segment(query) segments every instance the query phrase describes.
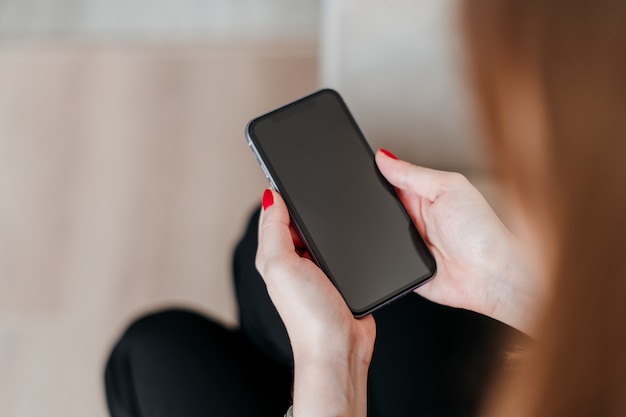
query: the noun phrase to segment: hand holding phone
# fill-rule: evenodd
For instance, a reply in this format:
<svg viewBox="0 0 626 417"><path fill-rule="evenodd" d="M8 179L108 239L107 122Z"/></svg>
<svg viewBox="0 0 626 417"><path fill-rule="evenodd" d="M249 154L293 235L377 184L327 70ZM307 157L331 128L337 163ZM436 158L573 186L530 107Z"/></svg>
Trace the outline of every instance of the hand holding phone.
<svg viewBox="0 0 626 417"><path fill-rule="evenodd" d="M322 90L251 121L247 128L248 142L273 188L281 193L292 219L313 259L336 287L355 316L363 316L429 280L435 274L435 261L393 188L378 171L374 159L374 154L340 96L332 90Z"/></svg>
<svg viewBox="0 0 626 417"><path fill-rule="evenodd" d="M413 165L404 161L393 160L379 152L375 157L382 174L397 188L401 199L423 235L427 238L438 265L437 278L416 289L419 294L437 303L473 311L489 316L527 333L531 330L534 316L540 302L543 285L540 275L532 272L531 263L526 259L519 240L513 236L499 219L480 192L463 176L458 173L439 171Z"/></svg>
<svg viewBox="0 0 626 417"><path fill-rule="evenodd" d="M367 380L369 364L373 353L376 330L373 316L369 315L360 319L354 318L340 295L326 276L310 259L299 256L296 252L290 228L290 217L286 206L278 193L266 189L263 200L264 209L260 219L257 267L264 279L270 296L286 327L294 355L295 368L293 395L295 415L340 415L365 416L367 412Z"/></svg>

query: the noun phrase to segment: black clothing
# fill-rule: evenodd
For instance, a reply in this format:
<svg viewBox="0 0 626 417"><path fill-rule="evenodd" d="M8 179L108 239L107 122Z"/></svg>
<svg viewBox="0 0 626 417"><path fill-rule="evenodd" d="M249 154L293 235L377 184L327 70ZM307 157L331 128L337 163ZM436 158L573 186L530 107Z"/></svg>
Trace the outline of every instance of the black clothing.
<svg viewBox="0 0 626 417"><path fill-rule="evenodd" d="M228 330L210 319L187 311L171 310L150 315L140 319L130 326L114 349L104 373L108 404L112 417L174 417L241 416L282 417L290 405L293 361L288 337L280 318L269 298L263 282L254 265L257 242L258 210L251 218L246 232L235 251L233 263L235 287L239 311L240 329ZM412 293L374 313L377 327L377 337L369 375L368 398L368 417L428 416L472 416L477 413L494 365L498 365L502 356L501 336L511 329L501 323L472 312L438 305Z"/></svg>

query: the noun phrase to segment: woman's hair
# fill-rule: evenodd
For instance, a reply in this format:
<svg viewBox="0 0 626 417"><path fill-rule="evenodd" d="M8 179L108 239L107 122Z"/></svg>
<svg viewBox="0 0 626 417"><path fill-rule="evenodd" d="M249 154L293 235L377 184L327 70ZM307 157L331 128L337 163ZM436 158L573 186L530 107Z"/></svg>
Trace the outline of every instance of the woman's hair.
<svg viewBox="0 0 626 417"><path fill-rule="evenodd" d="M491 145L497 170L514 191L553 247L549 257L550 289L537 325L536 340L529 352L521 372L495 393L489 413L506 417L551 416L626 416L626 0L466 0L462 12L470 72L487 136Z"/></svg>

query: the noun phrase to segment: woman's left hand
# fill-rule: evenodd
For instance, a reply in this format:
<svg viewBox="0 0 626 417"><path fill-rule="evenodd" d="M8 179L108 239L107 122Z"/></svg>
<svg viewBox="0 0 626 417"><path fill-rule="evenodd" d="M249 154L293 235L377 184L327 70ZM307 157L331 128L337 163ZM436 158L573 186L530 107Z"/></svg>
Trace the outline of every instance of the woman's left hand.
<svg viewBox="0 0 626 417"><path fill-rule="evenodd" d="M359 319L355 319L342 298L325 274L305 255L301 255L304 249L296 234L290 226L290 216L281 196L274 191L266 190L263 199L264 210L260 218L259 231L259 242L256 260L256 265L266 284L268 292L286 327L293 349L295 368L294 393L294 414L300 417L311 416L335 415L366 416L367 373L372 354L376 330L372 315Z"/></svg>

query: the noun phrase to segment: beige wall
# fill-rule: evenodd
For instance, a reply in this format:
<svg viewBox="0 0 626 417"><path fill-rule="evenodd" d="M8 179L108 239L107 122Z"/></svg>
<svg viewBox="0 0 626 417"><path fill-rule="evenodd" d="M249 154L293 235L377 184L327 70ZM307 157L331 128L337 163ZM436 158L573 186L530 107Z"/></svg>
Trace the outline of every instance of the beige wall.
<svg viewBox="0 0 626 417"><path fill-rule="evenodd" d="M478 138L470 109L461 53L460 36L457 19L459 0L325 0L322 7L321 52L321 82L342 92L369 139L376 146L386 146L402 157L421 164L452 170L460 170L471 175L483 173L485 166L484 148Z"/></svg>

